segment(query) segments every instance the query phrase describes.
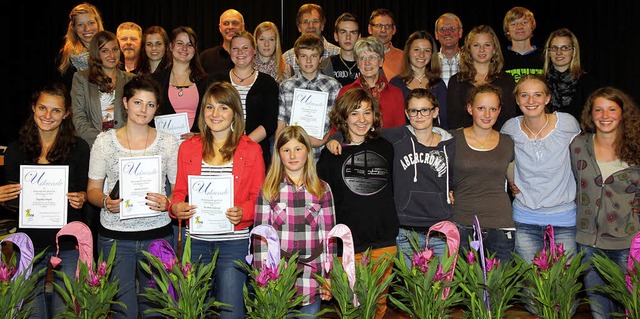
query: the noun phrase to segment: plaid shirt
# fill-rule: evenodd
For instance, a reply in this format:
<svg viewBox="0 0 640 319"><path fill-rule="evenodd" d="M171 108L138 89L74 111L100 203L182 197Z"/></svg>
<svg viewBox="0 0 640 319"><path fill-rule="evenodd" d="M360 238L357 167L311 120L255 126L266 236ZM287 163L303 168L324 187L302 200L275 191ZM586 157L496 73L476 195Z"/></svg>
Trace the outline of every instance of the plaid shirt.
<svg viewBox="0 0 640 319"><path fill-rule="evenodd" d="M326 191L325 196L320 199L306 190L304 185L298 189L285 177L280 186L280 193L277 199L271 202L267 202L260 192L256 205L255 226L262 224L270 224L277 230L280 240L280 249L291 254L299 250L299 258L309 258L313 250L323 245L323 241L335 224L335 212L332 192L328 184L322 181ZM325 271L322 267L322 262L327 259L332 261L335 254L333 245L329 245L328 251L324 251L319 258L304 264L297 264L304 270L296 282L297 293L305 296L304 305L313 303L319 299L318 283L313 274L324 275ZM254 261L254 267L261 269L267 257L267 247L264 242L256 239L261 237L254 237L253 245Z"/></svg>
<svg viewBox="0 0 640 319"><path fill-rule="evenodd" d="M278 120L283 122L289 126L293 101L294 91L295 88L327 92L328 97L324 129L325 135L329 132L331 127L329 114L334 105L335 101L342 86L336 79L325 75L318 72L317 76L313 79L309 80L300 75L287 79L280 84L279 93L279 109ZM317 163L322 147L316 147L313 151L314 158Z"/></svg>
<svg viewBox="0 0 640 319"><path fill-rule="evenodd" d="M460 66L460 51L455 56L449 59L441 52L437 52L441 62L442 71L441 76L446 85L448 86L449 79L455 74L459 72Z"/></svg>

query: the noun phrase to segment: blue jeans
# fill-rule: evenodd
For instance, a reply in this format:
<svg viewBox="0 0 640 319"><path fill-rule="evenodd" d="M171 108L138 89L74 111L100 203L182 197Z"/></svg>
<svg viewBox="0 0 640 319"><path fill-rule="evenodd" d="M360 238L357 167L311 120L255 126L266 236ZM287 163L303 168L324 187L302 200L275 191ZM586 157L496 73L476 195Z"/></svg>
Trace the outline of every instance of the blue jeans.
<svg viewBox="0 0 640 319"><path fill-rule="evenodd" d="M34 292L34 296L31 305L31 313L29 318L47 319L52 318L65 310L66 303L62 297L54 287L51 296L51 300L48 300L45 290L46 270L35 285ZM73 281L76 277L76 270L79 253L77 250L63 250L57 255L62 260L59 266L53 270L64 272ZM49 264L51 256L55 256L55 252L46 252L33 266L32 275L43 269L46 269ZM54 273L53 278L53 282L64 288L63 277ZM34 252L37 255L39 251Z"/></svg>
<svg viewBox="0 0 640 319"><path fill-rule="evenodd" d="M111 274L111 280L119 280L119 291L114 300L122 302L128 307L125 309L120 306L113 306L112 310L116 312L111 316L112 319L127 318L138 318L139 313L143 319L159 315L157 314L145 314L144 310L151 308L158 307L149 303L147 299L137 294L146 292L145 288L149 287L151 276L140 266L139 262L147 260L142 251L148 251L149 245L154 239L140 240L117 240L100 235L98 241L99 251L102 252L104 259L108 258L114 241L116 241L116 254L114 263ZM170 243L173 241L173 235L162 237Z"/></svg>
<svg viewBox="0 0 640 319"><path fill-rule="evenodd" d="M288 315L287 318L316 318L316 314L321 310L322 301L323 300L319 299L315 302L304 306L297 307L300 312L301 313L294 315ZM308 315L310 316L298 316L303 314Z"/></svg>
<svg viewBox="0 0 640 319"><path fill-rule="evenodd" d="M204 241L191 238L191 246L192 262L200 258L200 263L207 264L211 262L216 250L220 250L212 277L212 289L210 293L217 301L231 305L219 308L219 319L239 319L244 318L245 312L243 290L248 277L247 272L240 266L235 263L236 260L246 263L246 257L248 253L248 239L221 241Z"/></svg>
<svg viewBox="0 0 640 319"><path fill-rule="evenodd" d="M546 226L526 224L516 222L515 248L515 252L526 261L531 263L535 255L544 248L544 235L546 230ZM554 236L555 244L562 243L566 254L571 255L575 255L577 252L577 246L575 241L576 233L576 227L568 227L554 226ZM572 304L572 316L576 312L578 303L575 299ZM531 308L527 305L524 306L529 312L533 312ZM549 248L549 243L547 243L547 248Z"/></svg>
<svg viewBox="0 0 640 319"><path fill-rule="evenodd" d="M615 312L620 313L624 313L624 309L621 304L607 297L607 295L593 289L597 286L603 286L607 283L597 270L592 264L591 258L597 254L607 257L617 264L623 269L626 269L629 249L615 250L610 250L600 249L590 246L578 244L578 249L584 252L583 263L588 261L589 265L583 279L587 297L590 302L590 306L593 318L597 319L614 318L610 315Z"/></svg>
<svg viewBox="0 0 640 319"><path fill-rule="evenodd" d="M409 238L413 238L414 231L400 227L396 241L398 253L402 253L406 264L411 268L414 251L411 245ZM443 237L439 237L440 232L432 232L431 236L429 239L428 247L434 250L434 255L441 257L444 255L446 244L446 239ZM426 243L426 232L416 232L421 248L423 251Z"/></svg>
<svg viewBox="0 0 640 319"><path fill-rule="evenodd" d="M513 254L515 247L515 231L511 230L512 231L493 228L482 228L482 236L486 257L495 253L495 256L503 263L510 262L513 258ZM471 250L469 242L469 238L473 239L473 228L470 226L465 226L457 224L460 234L460 248L459 250L462 257L465 251Z"/></svg>
<svg viewBox="0 0 640 319"><path fill-rule="evenodd" d="M544 235L546 230L546 226L526 224L516 222L515 247L515 252L530 264L534 257L544 246ZM554 226L555 244L562 243L567 254L575 255L577 249L575 240L576 234L576 227L566 227Z"/></svg>

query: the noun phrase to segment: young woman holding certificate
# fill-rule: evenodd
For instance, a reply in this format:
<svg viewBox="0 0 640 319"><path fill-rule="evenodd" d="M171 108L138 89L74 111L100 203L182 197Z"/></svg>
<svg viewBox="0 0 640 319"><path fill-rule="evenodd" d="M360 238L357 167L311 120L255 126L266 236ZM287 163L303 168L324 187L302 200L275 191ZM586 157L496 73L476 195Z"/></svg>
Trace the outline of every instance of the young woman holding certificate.
<svg viewBox="0 0 640 319"><path fill-rule="evenodd" d="M253 224L256 200L265 177L265 170L261 146L244 134L245 128L241 100L237 91L229 82L215 82L206 89L198 119L200 134L182 142L178 155L178 174L170 213L180 220L189 219L197 213L200 216L211 207L195 203L194 196L186 197L196 190L189 185L189 177L229 178L232 182L233 200L233 205L223 212L233 227L233 231L211 234L195 233L193 224L188 224L187 233L191 238L191 252L193 256L200 256L200 263L209 263L218 249L219 253L212 279L213 296L218 301L231 305L219 309L221 319L244 318L243 288L248 275L234 261L244 261L248 253L249 229Z"/></svg>
<svg viewBox="0 0 640 319"><path fill-rule="evenodd" d="M0 186L0 201L17 200L20 194L20 165L68 165L68 193L67 222L82 221L82 209L86 199L85 189L89 162L89 146L85 141L77 136L72 119L71 100L68 89L64 84L54 83L44 87L33 94L31 104L32 114L20 130L19 139L8 146L5 155L5 180L11 184ZM46 254L34 264L34 273L48 266L49 260L56 252L56 235L61 227L50 228L30 228L24 227L17 230L26 234L32 239L36 255L47 248ZM46 303L45 292L45 280L44 275L36 286L32 309L33 318L46 318L46 313L54 315L64 311L64 301L58 293L53 294L51 304ZM78 258L77 243L73 237L63 236L59 242L61 263L55 270L62 271L74 277ZM63 284L60 277L54 275L54 281L59 284Z"/></svg>
<svg viewBox="0 0 640 319"><path fill-rule="evenodd" d="M138 318L138 313L144 318L149 314L144 314L142 308L148 308L144 298L136 296L136 272L138 275L139 291L143 292L150 280L145 271L140 268L139 262L145 258L142 253L154 239L162 238L171 242L173 238L171 219L167 213L170 201L166 196L165 183L158 182L159 190L146 193L146 204L150 212L156 212L145 217L123 218L120 213L122 199L117 196L112 197L104 193L105 178L109 191L113 189L120 177L119 158L158 156L161 158L160 170L162 180L168 178L171 188L175 184L177 151L178 147L177 141L171 134L156 130L147 124L152 121L159 106L160 89L157 83L149 77L137 76L124 86L123 105L127 120L125 126L116 130L109 130L98 135L92 147L89 169L89 179L87 189L89 200L92 204L101 207L98 248L105 256L109 255L113 242L116 241L116 262L113 269L114 280L119 280L120 288L118 296L114 301L121 301L127 306L126 310L119 306L114 306L112 318ZM120 190L128 187L121 181Z"/></svg>

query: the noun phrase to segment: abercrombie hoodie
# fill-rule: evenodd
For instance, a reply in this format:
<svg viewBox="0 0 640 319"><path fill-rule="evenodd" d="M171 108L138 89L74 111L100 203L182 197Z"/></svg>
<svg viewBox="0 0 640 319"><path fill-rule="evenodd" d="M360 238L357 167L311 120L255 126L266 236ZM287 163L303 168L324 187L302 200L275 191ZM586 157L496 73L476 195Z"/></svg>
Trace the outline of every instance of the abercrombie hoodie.
<svg viewBox="0 0 640 319"><path fill-rule="evenodd" d="M419 143L411 125L382 129L382 136L393 144L394 150L393 171L394 199L398 216L400 227L421 231L427 231L429 227L440 221L452 219L453 210L449 195L455 152L455 142L453 136L445 130L438 127L433 127L433 132L443 136L441 141L436 147L428 147Z"/></svg>
<svg viewBox="0 0 640 319"><path fill-rule="evenodd" d="M418 142L411 125L390 128L383 128L380 135L392 144L394 149L393 170L394 200L399 221L400 227L418 231L428 231L428 228L441 221L452 219L453 208L448 194L451 190L451 186L455 149L455 139L450 133L440 127L434 127L432 131L442 136L441 142L436 147L427 147ZM329 138L342 142L342 135L338 131Z"/></svg>

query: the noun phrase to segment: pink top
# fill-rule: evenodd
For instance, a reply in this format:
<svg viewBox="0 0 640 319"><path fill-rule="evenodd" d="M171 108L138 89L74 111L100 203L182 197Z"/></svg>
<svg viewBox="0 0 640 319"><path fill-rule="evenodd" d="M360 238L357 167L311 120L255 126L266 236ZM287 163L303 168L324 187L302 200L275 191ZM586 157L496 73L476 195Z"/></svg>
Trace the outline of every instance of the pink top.
<svg viewBox="0 0 640 319"><path fill-rule="evenodd" d="M199 101L199 96L197 87L194 83L188 87L181 87L179 88L172 85L169 86L168 97L169 95L169 101L176 113L187 113L189 124L189 128L193 126Z"/></svg>

